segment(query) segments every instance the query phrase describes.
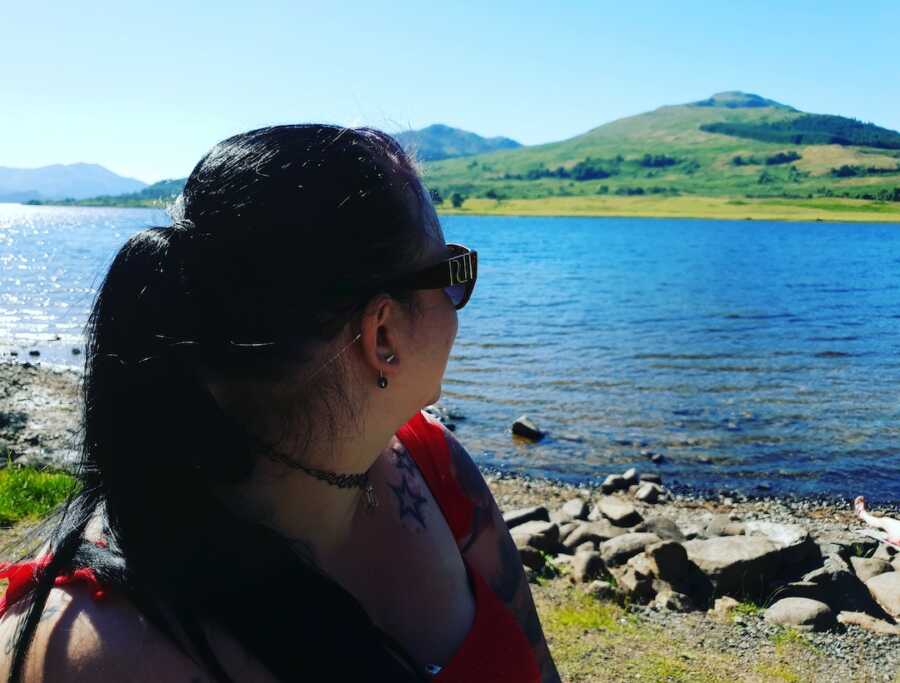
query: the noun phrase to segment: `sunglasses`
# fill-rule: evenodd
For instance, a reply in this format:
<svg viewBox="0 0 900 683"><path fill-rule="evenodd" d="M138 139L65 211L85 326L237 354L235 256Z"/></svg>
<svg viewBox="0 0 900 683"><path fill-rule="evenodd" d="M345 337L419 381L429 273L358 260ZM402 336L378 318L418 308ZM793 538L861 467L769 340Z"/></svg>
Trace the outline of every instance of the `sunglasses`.
<svg viewBox="0 0 900 683"><path fill-rule="evenodd" d="M443 289L457 310L462 309L468 302L474 289L477 276L477 252L458 244L446 244L451 256L434 265L391 282L389 285L412 289Z"/></svg>

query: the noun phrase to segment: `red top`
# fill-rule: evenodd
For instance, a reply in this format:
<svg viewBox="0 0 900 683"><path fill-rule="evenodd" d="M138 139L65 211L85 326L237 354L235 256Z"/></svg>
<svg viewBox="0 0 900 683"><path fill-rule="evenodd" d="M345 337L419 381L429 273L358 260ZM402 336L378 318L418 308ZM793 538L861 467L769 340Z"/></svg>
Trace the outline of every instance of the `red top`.
<svg viewBox="0 0 900 683"><path fill-rule="evenodd" d="M437 683L537 683L540 679L540 672L527 638L518 623L482 577L462 556L474 594L475 617L469 632L451 659L432 679ZM397 436L407 449L421 471L455 538L459 540L467 534L472 520L473 508L471 501L462 491L451 472L449 447L441 427L428 421L420 411L397 432ZM36 573L50 561L50 555L16 564L0 563L0 579L9 579L8 588L0 600L0 616L12 604L36 585ZM107 595L92 568L81 568L55 578L55 586L80 582L88 584L95 601Z"/></svg>
<svg viewBox="0 0 900 683"><path fill-rule="evenodd" d="M433 679L437 683L537 683L540 679L540 672L531 647L523 631L511 613L499 599L480 574L462 557L473 588L476 610L474 621L468 634L449 662ZM472 502L463 492L452 474L449 446L441 426L428 421L420 411L395 434L414 459L457 541L466 536L470 528L474 511Z"/></svg>

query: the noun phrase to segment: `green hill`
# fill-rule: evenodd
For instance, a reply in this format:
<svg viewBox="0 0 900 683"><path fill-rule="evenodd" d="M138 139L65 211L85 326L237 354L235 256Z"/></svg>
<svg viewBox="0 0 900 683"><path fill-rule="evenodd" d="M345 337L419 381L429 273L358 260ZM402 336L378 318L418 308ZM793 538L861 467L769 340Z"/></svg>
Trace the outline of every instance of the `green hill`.
<svg viewBox="0 0 900 683"><path fill-rule="evenodd" d="M506 199L540 199L563 196L642 195L748 198L771 197L803 199L821 197L841 197L900 202L900 151L888 147L900 133L841 117L806 114L788 106L751 94L730 91L693 103L662 107L650 112L613 121L566 141L428 163L425 182L440 198L485 198L501 202ZM772 140L759 139L761 130L805 131L797 143L790 138Z"/></svg>
<svg viewBox="0 0 900 683"><path fill-rule="evenodd" d="M456 157L479 154L502 149L513 149L521 147L520 143L508 138L502 137L485 138L473 133L441 124L434 124L418 131L412 130L392 134L407 151L412 153L418 160L427 162Z"/></svg>
<svg viewBox="0 0 900 683"><path fill-rule="evenodd" d="M106 195L78 200L70 199L52 202L36 201L26 202L30 204L42 204L88 206L111 207L164 207L171 203L181 192L186 182L186 178L180 179L171 179L159 181L136 192L118 195Z"/></svg>

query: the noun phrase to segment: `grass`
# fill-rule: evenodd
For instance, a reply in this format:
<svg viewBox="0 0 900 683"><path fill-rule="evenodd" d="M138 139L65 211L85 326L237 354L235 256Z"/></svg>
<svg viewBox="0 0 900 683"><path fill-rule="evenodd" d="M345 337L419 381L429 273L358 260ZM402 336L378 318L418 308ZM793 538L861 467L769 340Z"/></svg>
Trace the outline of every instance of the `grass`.
<svg viewBox="0 0 900 683"><path fill-rule="evenodd" d="M804 666L821 658L801 634L789 630L779 631L771 646L754 653L717 650L698 640L696 631L674 631L647 621L611 600L600 601L561 580L532 588L547 639L563 680L575 683L581 682L637 680L682 683L718 683L776 681L797 683L815 680L815 672L804 673ZM751 615L761 608L751 603L743 603L737 610Z"/></svg>
<svg viewBox="0 0 900 683"><path fill-rule="evenodd" d="M68 474L9 465L0 471L0 526L7 527L23 521L34 521L45 516L66 499L76 486L76 480Z"/></svg>
<svg viewBox="0 0 900 683"><path fill-rule="evenodd" d="M439 209L442 214L453 215L580 216L652 217L663 218L696 218L742 220L746 219L763 220L860 222L900 222L900 203L835 198L817 199L750 198L738 200L726 197L679 196L675 197L651 196L572 196L531 199L509 199L500 201L482 198L467 199L460 209L451 209L446 201Z"/></svg>

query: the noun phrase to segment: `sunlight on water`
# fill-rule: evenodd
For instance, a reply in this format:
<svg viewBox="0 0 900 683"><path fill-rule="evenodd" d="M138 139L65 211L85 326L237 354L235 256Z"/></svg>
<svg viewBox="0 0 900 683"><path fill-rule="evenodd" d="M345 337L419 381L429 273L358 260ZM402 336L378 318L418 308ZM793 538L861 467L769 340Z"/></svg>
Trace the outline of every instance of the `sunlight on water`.
<svg viewBox="0 0 900 683"><path fill-rule="evenodd" d="M457 435L480 462L578 480L592 479L633 464L645 470L659 469L667 480L705 487L731 486L750 492L763 485L773 490L900 500L900 402L896 399L900 368L900 231L892 226L678 220L444 217L446 238L479 250L479 282L471 302L460 314L460 329L444 382L444 403L467 418L458 423ZM29 348L39 348L42 361L77 366L84 361L70 350L83 344L82 331L93 297L115 252L128 236L147 226L169 223L162 211L36 207L0 204L0 345L26 359ZM525 412L551 435L539 445L512 441L508 425ZM651 452L666 457L661 467L648 462Z"/></svg>

